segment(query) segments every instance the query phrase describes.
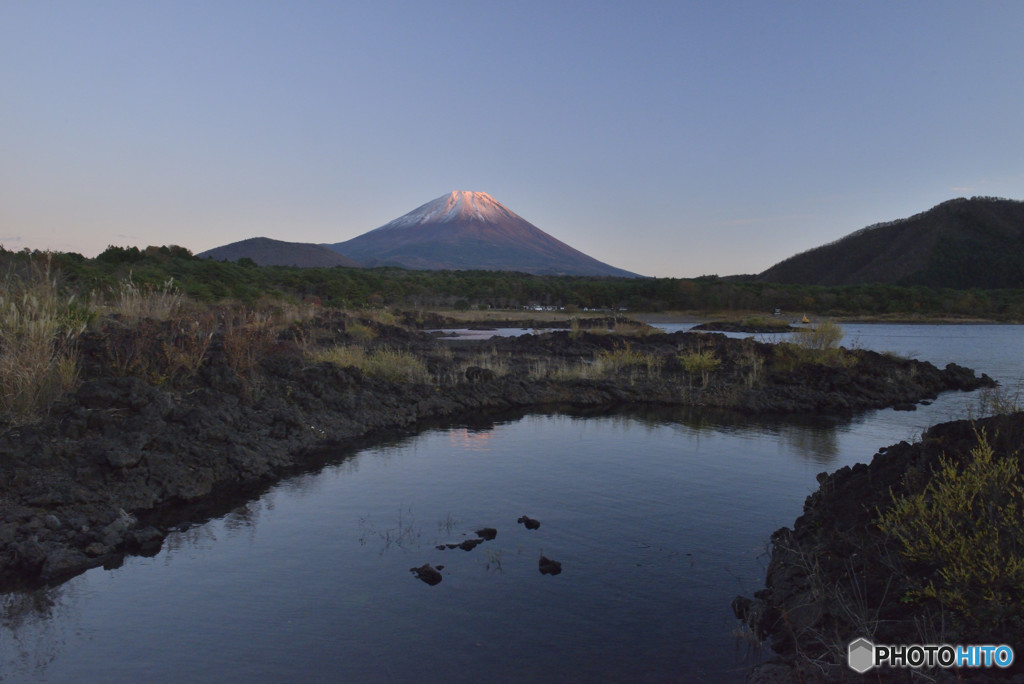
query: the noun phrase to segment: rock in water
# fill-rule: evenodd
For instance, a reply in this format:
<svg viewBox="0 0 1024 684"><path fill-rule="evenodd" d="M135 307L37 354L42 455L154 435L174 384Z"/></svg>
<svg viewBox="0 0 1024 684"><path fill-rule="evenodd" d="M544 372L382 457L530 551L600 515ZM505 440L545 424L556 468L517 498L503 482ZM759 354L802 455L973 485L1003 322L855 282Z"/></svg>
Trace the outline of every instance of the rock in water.
<svg viewBox="0 0 1024 684"><path fill-rule="evenodd" d="M517 519L517 522L522 524L529 530L537 530L540 526L540 522L527 516L524 515Z"/></svg>
<svg viewBox="0 0 1024 684"><path fill-rule="evenodd" d="M416 577L429 585L434 586L441 582L443 578L439 570L433 567L429 563L422 566L411 568L410 571L414 573Z"/></svg>
<svg viewBox="0 0 1024 684"><path fill-rule="evenodd" d="M541 574L557 575L561 573L562 567L560 562L549 559L541 554L539 562L539 570Z"/></svg>

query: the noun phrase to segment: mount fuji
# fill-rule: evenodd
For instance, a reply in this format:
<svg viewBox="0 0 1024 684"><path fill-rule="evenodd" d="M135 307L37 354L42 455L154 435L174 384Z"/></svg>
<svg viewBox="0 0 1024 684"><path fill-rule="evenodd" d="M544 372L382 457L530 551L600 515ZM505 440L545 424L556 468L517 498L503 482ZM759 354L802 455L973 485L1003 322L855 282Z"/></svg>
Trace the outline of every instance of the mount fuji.
<svg viewBox="0 0 1024 684"><path fill-rule="evenodd" d="M485 192L456 191L431 201L380 227L349 240L324 246L367 266L391 265L420 270L491 270L514 271L540 275L576 275L634 277L638 275L601 262L552 237L516 214Z"/></svg>

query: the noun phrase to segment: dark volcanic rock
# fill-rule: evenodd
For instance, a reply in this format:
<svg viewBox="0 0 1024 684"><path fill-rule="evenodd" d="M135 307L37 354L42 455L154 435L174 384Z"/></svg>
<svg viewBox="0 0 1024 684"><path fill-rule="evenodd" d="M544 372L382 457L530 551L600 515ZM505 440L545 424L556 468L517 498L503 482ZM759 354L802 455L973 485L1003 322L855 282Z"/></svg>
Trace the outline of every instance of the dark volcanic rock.
<svg viewBox="0 0 1024 684"><path fill-rule="evenodd" d="M791 332L798 329L788 324L782 323L773 325L771 324L761 324L739 321L708 321L696 325L690 330L697 331L732 332L749 333L753 334L758 333L765 334Z"/></svg>
<svg viewBox="0 0 1024 684"><path fill-rule="evenodd" d="M534 530L539 529L541 523L537 520L524 515L517 519L517 523L523 524L528 530Z"/></svg>
<svg viewBox="0 0 1024 684"><path fill-rule="evenodd" d="M415 567L410 569L418 579L432 586L439 584L443 578L440 570L445 566L439 566L435 568L428 563L419 567Z"/></svg>
<svg viewBox="0 0 1024 684"><path fill-rule="evenodd" d="M875 643L901 644L920 643L922 634L942 634L948 643L1006 643L1008 635L976 626L969 632L952 616L917 602L900 601L909 588L907 575L892 571L900 552L875 524L879 511L889 507L893 496L923 489L943 456L961 464L977 442L978 432L984 432L995 453L1021 459L1020 446L1024 441L1024 413L977 420L946 423L931 427L917 444L903 442L879 450L868 464L858 464L818 476L819 489L806 499L804 511L791 528L781 528L772 535L772 556L766 574L766 586L751 598L737 596L732 605L736 617L745 622L756 636L765 638L781 659L770 668L776 675L791 669L794 678L780 681L838 681L819 675L808 678L805 671L809 662L821 667L832 661L837 673L849 674L844 662L836 662L836 647L869 635ZM863 633L866 618L874 628L871 635ZM887 679L881 672L879 681L905 681ZM751 681L765 681L752 675Z"/></svg>
<svg viewBox="0 0 1024 684"><path fill-rule="evenodd" d="M559 575L562 571L562 565L560 562L552 560L541 554L539 561L539 570L541 574L552 575Z"/></svg>
<svg viewBox="0 0 1024 684"><path fill-rule="evenodd" d="M493 382L495 379L495 374L492 370L483 368L476 366L471 366L466 369L465 374L466 379L471 382Z"/></svg>

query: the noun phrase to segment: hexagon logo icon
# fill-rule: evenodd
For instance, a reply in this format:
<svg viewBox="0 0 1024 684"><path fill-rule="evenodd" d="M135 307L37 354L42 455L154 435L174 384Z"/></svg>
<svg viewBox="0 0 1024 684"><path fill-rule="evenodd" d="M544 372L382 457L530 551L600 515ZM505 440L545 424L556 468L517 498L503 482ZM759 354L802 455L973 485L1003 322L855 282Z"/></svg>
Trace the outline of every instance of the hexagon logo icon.
<svg viewBox="0 0 1024 684"><path fill-rule="evenodd" d="M873 667L874 663L874 647L873 643L864 638L860 638L850 643L848 649L848 664L851 669L858 673L864 673Z"/></svg>

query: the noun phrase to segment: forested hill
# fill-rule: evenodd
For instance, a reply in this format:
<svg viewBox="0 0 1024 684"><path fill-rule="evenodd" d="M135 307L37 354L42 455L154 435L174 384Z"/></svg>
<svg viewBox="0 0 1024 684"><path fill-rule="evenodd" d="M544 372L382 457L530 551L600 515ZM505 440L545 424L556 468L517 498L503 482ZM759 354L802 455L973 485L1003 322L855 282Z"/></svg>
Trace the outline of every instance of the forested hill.
<svg viewBox="0 0 1024 684"><path fill-rule="evenodd" d="M812 249L784 260L759 275L757 279L764 282L826 286L884 284L971 289L1024 288L1024 202L1000 198L975 197L950 200L914 216L861 229L835 242Z"/></svg>

